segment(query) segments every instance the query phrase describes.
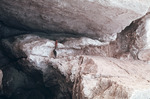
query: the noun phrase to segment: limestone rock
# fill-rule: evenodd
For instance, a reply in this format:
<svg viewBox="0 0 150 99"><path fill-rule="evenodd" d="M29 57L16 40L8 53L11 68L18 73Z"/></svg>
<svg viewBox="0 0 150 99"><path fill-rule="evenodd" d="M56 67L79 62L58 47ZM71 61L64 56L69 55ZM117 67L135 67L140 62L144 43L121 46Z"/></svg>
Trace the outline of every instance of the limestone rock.
<svg viewBox="0 0 150 99"><path fill-rule="evenodd" d="M145 16L139 19L132 22L133 23L129 25L131 26L126 27L122 32L118 33L116 41L113 42L115 43L111 46L116 46L115 51L116 49L116 56L118 56L114 58L120 58L120 59L124 57L124 58L126 57L128 59L137 59L144 60L149 57L148 52L149 54L150 44L150 35L149 37L150 33L149 28L150 24L149 26L150 15L148 12ZM143 57L144 59L141 58Z"/></svg>
<svg viewBox="0 0 150 99"><path fill-rule="evenodd" d="M8 39L4 39L2 45L8 49L12 49L7 52L13 55L11 56L15 56L17 58L21 58L19 57L26 58L28 54L29 56L30 54L31 59L33 55L36 56L42 55L43 59L44 57L48 57L50 58L54 57L53 51L55 47L55 41L41 37L40 36L27 34L28 35L24 35L13 37ZM100 53L100 48L96 50L96 47L100 47L102 46L109 45L109 43L107 42L101 42L97 40L96 40L89 38L83 37L81 38L68 38L64 39L61 41L59 41L63 43L58 43L58 48L56 49L57 55L57 57L62 57L71 55L75 55L80 54L80 55L84 54L89 55L100 55L105 53L101 52ZM23 52L22 50L23 48Z"/></svg>
<svg viewBox="0 0 150 99"><path fill-rule="evenodd" d="M27 57L20 58L18 62L22 67L25 71L31 72L35 69L40 71L43 75L44 84L49 88L58 88L54 93L58 99L63 98L71 99L71 95L73 99L85 99L83 98L92 99L113 99L111 98L120 99L149 99L150 97L149 92L150 94L150 65L145 62L140 61L122 60L112 58L80 54L80 45L77 52L74 47L72 50L73 45L74 45L72 41L67 41L66 46L65 43L58 43L58 56L54 59L51 54L54 47L54 41L43 38L37 36L29 35L20 36L15 39L11 39L5 40L3 42L11 52L18 52L14 57L21 57L23 52ZM62 54L66 52L68 54ZM69 50L69 45L71 45ZM82 46L83 47L82 43L80 43ZM101 43L96 43L99 44Z"/></svg>
<svg viewBox="0 0 150 99"><path fill-rule="evenodd" d="M150 28L150 13L149 15L150 7L150 0L73 0L14 0L0 0L0 39L2 39L0 51L0 70L0 86L2 89L3 95L11 99L31 99L36 98L43 99L47 98L54 99L112 99L150 99L150 67L149 63L150 57ZM54 56L55 40L58 40L58 46L55 50L57 54ZM37 34L35 35L22 35L24 34ZM140 59L137 61L127 59ZM16 64L9 64L13 61ZM114 57L120 59L109 58ZM6 57L6 54L10 58ZM0 99L1 97L1 91L0 93ZM120 32L117 36L116 34Z"/></svg>
<svg viewBox="0 0 150 99"><path fill-rule="evenodd" d="M118 33L121 31L133 21L145 15L148 10L150 4L149 0L114 0L106 0L108 1L100 0L47 0L15 0L6 0L1 0L0 3L0 21L9 26L23 30L39 31L43 31L49 33L54 33L50 31L60 32L57 34L60 35L69 34L72 36L75 34L80 34L85 36L89 36L93 38L97 38L101 40L106 41L115 40L116 36L116 33Z"/></svg>
<svg viewBox="0 0 150 99"><path fill-rule="evenodd" d="M144 49L146 50L141 50L138 54L138 59L145 61L150 61L150 49Z"/></svg>
<svg viewBox="0 0 150 99"><path fill-rule="evenodd" d="M120 99L146 99L150 97L150 95L148 94L150 90L149 89L150 87L149 78L145 77L150 75L149 72L145 72L150 69L148 69L150 65L144 63L139 61L135 61L119 60L111 58L104 58L91 56L86 56L84 61L83 59L83 63L81 66L82 69L80 70L83 70L80 74L81 77L78 82L77 85L78 86L76 90L79 90L83 93L79 94L79 92L77 97L82 99L86 98L91 99L113 99L111 98ZM85 60L94 61L89 63L91 63L91 64L87 66L88 61Z"/></svg>
<svg viewBox="0 0 150 99"><path fill-rule="evenodd" d="M138 54L137 54L139 59L142 60L146 61L150 61L150 50L149 52L150 48L150 27L149 29L150 25L150 15L148 12L147 15L146 15L139 21L141 22L142 21L141 25L140 23L137 30L136 31L137 39L136 37L135 43L133 47L138 49Z"/></svg>
<svg viewBox="0 0 150 99"><path fill-rule="evenodd" d="M2 70L0 70L0 91L2 88L2 84L3 74Z"/></svg>

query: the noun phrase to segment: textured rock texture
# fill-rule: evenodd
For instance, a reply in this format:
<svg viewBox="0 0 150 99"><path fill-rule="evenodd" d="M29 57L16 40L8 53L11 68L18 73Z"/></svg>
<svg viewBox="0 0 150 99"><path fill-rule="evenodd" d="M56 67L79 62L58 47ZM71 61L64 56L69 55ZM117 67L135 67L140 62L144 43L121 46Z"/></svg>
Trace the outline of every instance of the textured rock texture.
<svg viewBox="0 0 150 99"><path fill-rule="evenodd" d="M2 89L2 82L3 74L2 70L0 70L0 89Z"/></svg>
<svg viewBox="0 0 150 99"><path fill-rule="evenodd" d="M44 85L49 88L53 88L58 89L54 92L56 99L64 98L83 99L85 98L90 99L110 99L114 98L118 99L122 98L123 99L150 99L149 91L150 93L150 66L148 63L140 61L122 60L111 58L96 56L85 55L82 51L84 47L97 46L101 46L106 45L98 41L91 42L94 40L86 38L82 38L79 40L73 39L75 40L67 40L62 43L58 43L58 47L56 51L57 53L56 59L53 55L54 44L55 42L51 40L43 38L33 35L22 35L24 36L19 36L3 40L3 46L5 45L6 50L9 50L15 58L19 59L18 62L26 72L32 73L34 69L37 70L43 74L43 79Z"/></svg>
<svg viewBox="0 0 150 99"><path fill-rule="evenodd" d="M115 42L117 44L118 50L117 54L121 53L121 57L125 55L125 54L130 57L127 58L129 59L133 58L134 59L139 59L145 61L149 61L150 59L150 29L149 31L150 23L150 13L147 13L145 16L133 22L132 23L131 25L125 28L125 30L124 30L120 33L119 33Z"/></svg>
<svg viewBox="0 0 150 99"><path fill-rule="evenodd" d="M116 33L118 33L121 31L133 21L145 15L148 10L150 4L149 0L114 0L80 0L27 0L8 0L1 0L0 3L0 19L5 25L24 30L37 31L43 31L49 33L55 33L51 31L59 32L58 35L70 34L71 36L75 34L77 35L78 34L95 38L106 41L115 40L116 36Z"/></svg>
<svg viewBox="0 0 150 99"><path fill-rule="evenodd" d="M41 83L43 83L42 81L41 74L39 72L33 71L31 71L35 73L29 73L28 71L28 73L20 69L17 69L20 68L18 64L17 63L13 63L8 65L6 65L8 66L2 69L3 73L3 79L2 83L3 87L2 88L2 92L0 96L0 99L48 99L45 97L50 97L48 98L52 99L53 96L52 95L50 90L45 88L45 86ZM17 66L18 68L16 68Z"/></svg>
<svg viewBox="0 0 150 99"><path fill-rule="evenodd" d="M150 43L150 0L0 0L0 75L0 99L150 99ZM58 45L55 50L55 41L58 40Z"/></svg>

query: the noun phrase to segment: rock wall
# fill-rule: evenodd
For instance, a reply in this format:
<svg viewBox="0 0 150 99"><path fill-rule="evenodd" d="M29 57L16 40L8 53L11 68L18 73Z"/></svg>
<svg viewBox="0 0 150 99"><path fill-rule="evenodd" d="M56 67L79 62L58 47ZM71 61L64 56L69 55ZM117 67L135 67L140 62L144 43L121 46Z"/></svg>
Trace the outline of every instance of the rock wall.
<svg viewBox="0 0 150 99"><path fill-rule="evenodd" d="M12 53L12 57L18 59L17 63L20 65L23 70L27 72L33 74L34 70L38 70L42 74L41 76L43 80L44 85L49 88L55 88L54 93L56 99L62 99L60 98L67 99L85 99L83 98L92 99L110 99L114 98L119 99L121 98L126 99L145 99L150 98L149 92L150 92L150 77L149 69L150 71L150 66L147 62L143 62L138 60L123 60L112 58L104 57L92 55L92 56L82 53L83 46L91 46L89 43L92 43L94 45L96 41L92 42L92 40L83 38L79 40L70 41L66 41L62 43L58 43L58 47L56 50L58 56L54 57L53 53L55 42L51 40L47 39L34 35L24 35L22 36L12 37L8 39L3 40L2 44L7 51ZM103 44L98 45L98 41L95 46L102 46ZM87 43L83 42L89 40L91 42Z"/></svg>
<svg viewBox="0 0 150 99"><path fill-rule="evenodd" d="M147 13L150 4L150 0L104 0L60 0L32 0L28 1L22 0L8 0L10 1L2 0L0 2L0 70L0 99L75 99L130 99L149 99L150 85L150 67L149 63L150 57L149 40L150 12ZM57 40L59 44L55 44Z"/></svg>
<svg viewBox="0 0 150 99"><path fill-rule="evenodd" d="M115 1L111 0L103 1L105 0L70 0L60 0L32 0L28 1L24 0L11 0L7 1L5 0L1 0L0 3L0 20L5 24L12 27L24 30L37 31L43 31L49 33L57 32L61 35L69 33L71 35L75 34L77 35L82 34L80 35L88 36L99 39L103 41L108 41L115 40L116 36L117 35L115 34L120 32L134 20L135 20L141 17L147 13L150 3L148 0L142 0L144 1L136 0L119 0Z"/></svg>
<svg viewBox="0 0 150 99"><path fill-rule="evenodd" d="M150 35L149 28L149 24L150 14L148 13L140 19L137 20L133 22L132 23L130 26L126 27L126 29L122 31L122 32L118 34L116 42L117 42L118 47L119 51L118 52L123 54L127 53L131 57L135 59L139 59L145 61L149 61L149 38L150 40L149 35Z"/></svg>

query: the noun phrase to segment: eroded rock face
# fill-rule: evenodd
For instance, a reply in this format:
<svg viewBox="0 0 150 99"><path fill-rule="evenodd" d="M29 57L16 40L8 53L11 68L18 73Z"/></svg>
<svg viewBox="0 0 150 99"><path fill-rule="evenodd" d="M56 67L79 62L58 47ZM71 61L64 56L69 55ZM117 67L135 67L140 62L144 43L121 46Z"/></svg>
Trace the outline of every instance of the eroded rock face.
<svg viewBox="0 0 150 99"><path fill-rule="evenodd" d="M117 47L118 51L117 54L121 53L121 56L125 55L125 54L129 56L128 59L133 58L133 59L137 59L145 61L149 61L150 59L150 35L149 37L150 33L149 28L150 20L149 22L150 18L150 14L148 12L145 16L133 22L132 23L130 26L126 27L125 31L124 29L121 33L119 33L115 42L116 43L118 48Z"/></svg>
<svg viewBox="0 0 150 99"><path fill-rule="evenodd" d="M0 37L1 41L0 54L0 69L2 69L3 73L0 70L0 84L2 87L2 92L0 89L0 98L8 99L84 99L113 99L111 98L120 99L150 99L150 86L150 67L149 63L150 59L150 28L149 30L150 22L149 11L145 16L150 4L149 0L104 0L48 0L27 0L29 1L21 0L8 0L10 1L2 0L0 2ZM55 40L58 40L58 46L54 52L55 44ZM53 55L55 51L57 55ZM8 97L2 97L2 95L6 96ZM115 39L117 35L117 39Z"/></svg>
<svg viewBox="0 0 150 99"><path fill-rule="evenodd" d="M90 36L90 37L99 39L105 41L115 40L116 36L116 33L118 33L121 31L132 22L132 21L137 19L144 15L148 10L150 4L149 0L119 0L115 1L111 0L103 1L105 0L97 0L99 1L93 0L46 0L32 0L28 1L24 0L11 0L7 1L5 0L1 0L0 3L0 20L7 25L20 29L24 30L37 31L42 31L53 34L52 33L51 31L60 32L57 34L62 35L67 34L71 34L71 36L80 34L84 36Z"/></svg>
<svg viewBox="0 0 150 99"><path fill-rule="evenodd" d="M150 69L150 65L145 62L139 61L123 60L113 59L115 58L100 57L100 55L96 56L85 55L80 48L89 47L95 43L91 43L92 39L89 39L90 43L84 42L85 38L78 40L74 40L74 42L68 40L62 43L58 43L57 54L58 52L56 59L53 55L54 41L43 38L33 35L23 35L25 36L20 36L13 38L3 40L3 45L7 46L7 51L9 48L9 52L16 53L13 57L20 58L18 62L22 67L22 69L30 73L34 70L37 70L43 73L43 81L45 85L49 88L54 89L52 88L58 89L54 92L56 99L64 98L83 99L85 98L90 99L110 99L114 98L119 99L121 98L130 99L145 99L150 98L149 91L150 93L150 72L149 74ZM104 44L100 42L94 46L101 46ZM79 42L81 43L74 43ZM88 38L85 39L88 40Z"/></svg>
<svg viewBox="0 0 150 99"><path fill-rule="evenodd" d="M83 63L81 66L80 79L77 84L77 85L79 89L82 93L80 95L78 91L78 95L77 98L79 98L83 99L87 97L89 98L87 99L110 99L114 98L118 99L122 98L129 99L140 99L149 98L150 96L146 94L149 93L149 78L145 78L147 74L148 77L149 73L147 72L142 72L149 68L149 65L142 62L138 61L117 60L112 58L104 58L91 56L87 56L85 57L84 58ZM87 63L89 64L90 62L90 65L87 65Z"/></svg>

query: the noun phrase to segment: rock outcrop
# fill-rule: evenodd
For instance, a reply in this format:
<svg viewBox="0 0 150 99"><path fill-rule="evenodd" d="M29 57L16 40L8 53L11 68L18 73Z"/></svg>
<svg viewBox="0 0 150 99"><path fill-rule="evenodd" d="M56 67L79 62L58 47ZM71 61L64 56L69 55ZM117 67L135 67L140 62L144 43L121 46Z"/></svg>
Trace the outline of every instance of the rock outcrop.
<svg viewBox="0 0 150 99"><path fill-rule="evenodd" d="M149 22L150 18L150 13L147 13L145 16L133 22L132 23L131 25L125 28L126 29L122 31L122 32L118 34L117 39L115 42L117 44L118 50L117 54L121 54L122 57L123 55L124 54L128 54L126 55L130 56L130 58L143 60L144 61L149 61L150 59L150 43L149 45L150 41L150 35L149 37L150 33L149 27L150 21ZM128 58L129 60L129 57Z"/></svg>
<svg viewBox="0 0 150 99"><path fill-rule="evenodd" d="M56 51L57 53L56 59L53 55L54 44L55 42L51 40L32 35L23 35L25 36L20 36L3 40L3 46L5 45L6 50L9 50L14 58L18 58L18 63L24 71L31 73L35 70L37 70L42 73L43 81L44 85L49 88L53 88L58 89L54 93L57 99L63 98L84 99L84 98L91 99L110 99L114 98L119 99L121 98L126 99L146 99L150 98L149 91L150 93L150 66L148 63L140 61L122 60L112 58L96 56L85 55L80 48L84 48L86 46L90 47L97 41L92 42L91 38L89 43L87 42L88 38L86 38L86 44L83 38L79 40L64 41L63 43L58 43L58 47ZM101 46L104 44L97 42L94 46Z"/></svg>
<svg viewBox="0 0 150 99"><path fill-rule="evenodd" d="M150 0L0 0L0 99L150 99L150 27ZM55 44L57 39L59 45Z"/></svg>
<svg viewBox="0 0 150 99"><path fill-rule="evenodd" d="M99 39L103 41L108 41L115 40L116 36L116 34L120 32L134 20L135 20L141 17L146 14L150 6L149 7L150 3L149 0L114 0L116 1L110 0L105 1L103 0L66 0L32 0L28 1L24 0L15 0L17 1L11 0L7 1L5 0L1 0L0 3L0 21L1 21L8 26L23 30L34 31L41 31L46 32L52 34L57 32L58 35L68 35L72 36L74 35L90 36L90 37Z"/></svg>

